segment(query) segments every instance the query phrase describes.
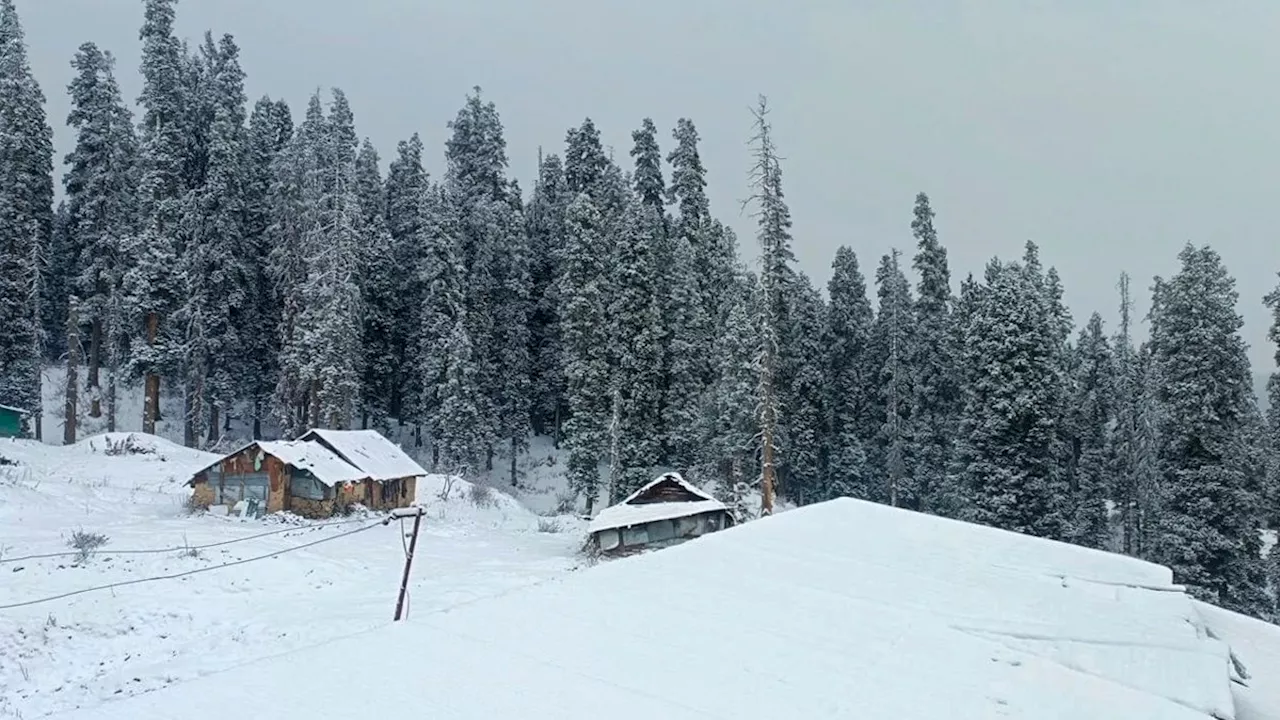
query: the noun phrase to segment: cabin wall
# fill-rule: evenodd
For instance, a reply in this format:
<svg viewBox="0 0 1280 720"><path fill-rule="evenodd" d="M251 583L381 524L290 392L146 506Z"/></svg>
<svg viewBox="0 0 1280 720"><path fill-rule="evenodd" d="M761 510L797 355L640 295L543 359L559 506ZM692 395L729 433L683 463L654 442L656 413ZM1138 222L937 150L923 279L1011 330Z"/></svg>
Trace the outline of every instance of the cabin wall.
<svg viewBox="0 0 1280 720"><path fill-rule="evenodd" d="M593 534L592 545L605 555L621 555L680 543L697 537L724 529L732 524L730 516L724 510L704 513L654 522L632 527L602 530Z"/></svg>
<svg viewBox="0 0 1280 720"><path fill-rule="evenodd" d="M321 519L330 517L334 514L335 504L333 499L317 500L303 498L296 496L290 496L289 501L291 506L290 511L299 516L311 519Z"/></svg>
<svg viewBox="0 0 1280 720"><path fill-rule="evenodd" d="M250 446L235 455L225 458L216 465L217 472L205 471L196 476L193 488L193 504L204 509L220 504L230 508L245 497L259 497L265 503L264 511L270 513L279 512L287 509L287 492L290 468L275 457L263 453L259 461L260 449L256 446ZM243 482L246 476L252 476L254 481L247 485ZM259 482L265 474L265 483Z"/></svg>
<svg viewBox="0 0 1280 720"><path fill-rule="evenodd" d="M206 473L201 473L195 477L192 493L192 506L206 510L214 504L215 498L213 488L208 484Z"/></svg>

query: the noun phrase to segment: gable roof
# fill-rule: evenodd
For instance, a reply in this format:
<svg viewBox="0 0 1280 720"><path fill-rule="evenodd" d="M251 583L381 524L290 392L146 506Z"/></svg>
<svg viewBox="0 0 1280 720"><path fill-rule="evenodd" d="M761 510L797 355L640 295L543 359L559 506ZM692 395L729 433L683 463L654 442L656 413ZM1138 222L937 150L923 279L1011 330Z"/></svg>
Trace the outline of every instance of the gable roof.
<svg viewBox="0 0 1280 720"><path fill-rule="evenodd" d="M318 441L349 463L374 480L384 481L410 477L421 477L429 474L398 446L376 431L372 430L351 430L345 431L321 429L313 429L300 437L299 441Z"/></svg>
<svg viewBox="0 0 1280 720"><path fill-rule="evenodd" d="M331 487L344 482L356 482L370 479L369 475L348 463L331 450L318 443L296 441L257 441L251 442L221 457L216 461L197 470L187 484L192 485L195 480L194 476L204 472L226 460L255 447L289 465L310 473L323 484Z"/></svg>
<svg viewBox="0 0 1280 720"><path fill-rule="evenodd" d="M1 404L0 405L0 410L13 412L23 416L30 415L29 411L17 407Z"/></svg>
<svg viewBox="0 0 1280 720"><path fill-rule="evenodd" d="M314 476L322 483L330 487L345 482L358 482L369 478L368 474L355 467L324 446L314 442L292 441L261 441L257 443L265 452L298 469L305 470Z"/></svg>
<svg viewBox="0 0 1280 720"><path fill-rule="evenodd" d="M628 527L657 521L727 510L725 505L704 491L688 482L678 473L673 472L664 474L634 492L622 501L600 512L588 525L588 533L594 533L604 530ZM639 502L645 494L664 482L676 482L682 489L699 499L687 501Z"/></svg>

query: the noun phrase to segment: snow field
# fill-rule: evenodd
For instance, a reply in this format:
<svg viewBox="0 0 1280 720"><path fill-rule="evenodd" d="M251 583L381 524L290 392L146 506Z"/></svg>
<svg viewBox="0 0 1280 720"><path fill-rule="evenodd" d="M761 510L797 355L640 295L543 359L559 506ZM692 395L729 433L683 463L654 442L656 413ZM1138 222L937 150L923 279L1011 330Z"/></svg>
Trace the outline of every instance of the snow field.
<svg viewBox="0 0 1280 720"><path fill-rule="evenodd" d="M444 720L519 716L527 720L632 719L876 718L1045 719L1257 720L1280 707L1262 704L1248 711L1233 699L1232 664L1225 643L1212 637L1198 607L1169 582L1168 570L1134 560L848 499L793 510L654 553L631 557L453 608L419 613L405 623L323 643L152 693L65 716L66 720L150 720L171 717L176 707L193 720L222 718L228 686L253 701L255 717L279 720L396 716L410 707ZM348 667L357 684L376 683L377 692L352 692L348 683L291 683L292 678L330 675L335 667ZM1279 644L1253 650L1261 664Z"/></svg>
<svg viewBox="0 0 1280 720"><path fill-rule="evenodd" d="M0 455L21 464L0 468L0 607L93 587L209 568L325 540L329 541L272 558L171 579L119 587L28 606L0 609L0 717L34 718L77 707L91 708L108 699L138 694L273 655L373 629L390 622L405 558L399 523L379 526L380 515L315 522L275 515L260 521L186 513L186 478L216 457L148 436L132 436L147 454L105 455L108 442L119 446L129 434L89 438L71 447L55 447L27 441L0 441ZM562 574L576 567L582 524L575 517L540 518L504 494L432 475L419 484L419 502L427 507L415 558L408 605L411 616L501 593ZM71 552L66 539L77 530L105 534L110 541L84 564L71 556L20 560L21 556ZM147 554L110 554L118 550L180 548L237 539L251 539L192 552L180 550ZM336 536L372 524L373 529L346 537ZM558 524L560 532L539 532L540 525Z"/></svg>

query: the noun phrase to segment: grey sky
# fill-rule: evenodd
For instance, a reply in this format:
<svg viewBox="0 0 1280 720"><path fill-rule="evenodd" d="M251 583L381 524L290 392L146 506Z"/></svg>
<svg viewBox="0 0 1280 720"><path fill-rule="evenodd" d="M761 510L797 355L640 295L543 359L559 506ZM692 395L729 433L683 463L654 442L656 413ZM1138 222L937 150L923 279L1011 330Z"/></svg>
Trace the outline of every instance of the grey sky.
<svg viewBox="0 0 1280 720"><path fill-rule="evenodd" d="M737 210L745 189L750 106L759 91L769 95L795 227L795 248L803 269L824 284L835 247L850 244L868 272L895 245L910 254L910 209L917 190L930 193L957 282L992 256L1016 257L1027 238L1040 244L1044 262L1059 267L1077 323L1098 309L1114 328L1117 275L1129 270L1144 313L1151 276L1172 274L1183 242L1212 243L1237 279L1255 371L1272 369L1261 297L1275 284L1280 252L1269 221L1280 158L1280 94L1275 91L1280 3L1259 0L1209 4L1187 0L1047 0L991 3L977 0L650 0L644 3L595 0L180 0L179 33L196 41L206 28L235 34L242 48L251 100L264 93L286 98L298 115L315 87L338 85L348 91L361 135L372 137L386 160L399 140L418 130L430 149L430 171L439 173L447 122L477 83L496 102L506 125L512 170L529 189L538 144L559 150L566 129L590 115L623 161L640 118L652 115L667 142L676 118L689 115L699 126L715 212L737 229L747 255L755 257L751 222ZM16 0L27 29L34 69L48 96L60 154L69 148L65 120L69 60L80 42L91 39L118 54L120 82L131 100L137 96L142 0Z"/></svg>

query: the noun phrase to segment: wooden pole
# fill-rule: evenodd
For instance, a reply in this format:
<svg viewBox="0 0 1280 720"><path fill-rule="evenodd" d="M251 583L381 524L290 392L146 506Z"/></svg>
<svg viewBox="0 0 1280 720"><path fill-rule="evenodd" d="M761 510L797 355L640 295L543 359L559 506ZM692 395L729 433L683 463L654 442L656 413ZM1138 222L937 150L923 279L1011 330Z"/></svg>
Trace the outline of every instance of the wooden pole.
<svg viewBox="0 0 1280 720"><path fill-rule="evenodd" d="M419 533L420 524L424 509L420 507L414 508L415 512L411 539L407 550L404 569L394 616L394 622L402 619L404 606L412 561ZM398 514L393 511L391 518L396 518ZM398 517L405 517L401 513Z"/></svg>

